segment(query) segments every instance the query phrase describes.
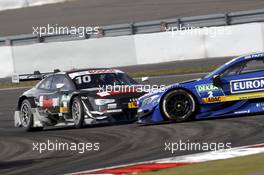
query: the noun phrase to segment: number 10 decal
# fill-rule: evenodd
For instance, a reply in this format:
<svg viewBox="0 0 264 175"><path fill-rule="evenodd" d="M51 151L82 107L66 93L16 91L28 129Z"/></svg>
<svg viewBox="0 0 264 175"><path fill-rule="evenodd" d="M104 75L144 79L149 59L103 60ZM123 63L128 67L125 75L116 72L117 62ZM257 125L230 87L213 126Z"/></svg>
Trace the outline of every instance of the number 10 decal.
<svg viewBox="0 0 264 175"><path fill-rule="evenodd" d="M76 78L76 83L79 84L87 83L91 82L91 77L88 75L84 75L86 76L80 76Z"/></svg>

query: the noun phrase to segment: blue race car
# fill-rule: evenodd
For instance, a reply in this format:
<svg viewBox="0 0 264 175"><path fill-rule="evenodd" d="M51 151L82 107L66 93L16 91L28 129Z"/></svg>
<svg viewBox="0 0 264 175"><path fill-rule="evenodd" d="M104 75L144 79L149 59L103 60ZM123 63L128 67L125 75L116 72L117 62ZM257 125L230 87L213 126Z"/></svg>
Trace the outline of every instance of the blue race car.
<svg viewBox="0 0 264 175"><path fill-rule="evenodd" d="M188 81L189 82L176 83L154 92L149 93L138 99L138 122L143 123L168 121L179 122L183 122L192 119L214 118L219 117L263 113L264 111L264 53L260 53L235 58L204 77L200 79Z"/></svg>

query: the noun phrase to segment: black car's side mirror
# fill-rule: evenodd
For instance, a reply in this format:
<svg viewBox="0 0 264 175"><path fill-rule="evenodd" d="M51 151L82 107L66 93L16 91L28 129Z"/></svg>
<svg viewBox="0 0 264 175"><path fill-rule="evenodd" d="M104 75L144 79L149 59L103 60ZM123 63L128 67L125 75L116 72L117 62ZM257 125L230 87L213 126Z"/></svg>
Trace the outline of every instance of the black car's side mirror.
<svg viewBox="0 0 264 175"><path fill-rule="evenodd" d="M217 87L219 87L223 84L222 83L220 75L215 75L213 78L213 85Z"/></svg>
<svg viewBox="0 0 264 175"><path fill-rule="evenodd" d="M61 90L65 85L61 83L57 84L56 83L56 88L59 90Z"/></svg>
<svg viewBox="0 0 264 175"><path fill-rule="evenodd" d="M56 84L57 91L58 91L64 94L68 94L69 93L68 90L64 88L65 86L65 84L64 84L58 83L60 84Z"/></svg>
<svg viewBox="0 0 264 175"><path fill-rule="evenodd" d="M142 77L141 80L141 82L148 82L149 81L149 77Z"/></svg>

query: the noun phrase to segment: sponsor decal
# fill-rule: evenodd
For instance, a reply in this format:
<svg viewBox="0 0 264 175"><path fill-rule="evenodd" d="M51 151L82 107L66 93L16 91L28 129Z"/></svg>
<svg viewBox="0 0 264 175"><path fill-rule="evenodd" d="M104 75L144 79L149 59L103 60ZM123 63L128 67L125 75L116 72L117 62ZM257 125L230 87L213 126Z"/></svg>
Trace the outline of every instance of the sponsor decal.
<svg viewBox="0 0 264 175"><path fill-rule="evenodd" d="M104 112L109 113L113 113L122 112L122 109L115 109L113 110L107 110Z"/></svg>
<svg viewBox="0 0 264 175"><path fill-rule="evenodd" d="M128 90L116 91L106 91L98 92L97 95L100 95L98 96L103 97L111 95L117 95L121 94L130 93L139 92L136 90L134 90L130 89L132 90Z"/></svg>
<svg viewBox="0 0 264 175"><path fill-rule="evenodd" d="M108 104L107 107L109 109L113 109L117 108L117 104L115 103L111 103L113 104Z"/></svg>
<svg viewBox="0 0 264 175"><path fill-rule="evenodd" d="M233 113L235 114L246 114L250 113L250 110L245 110L247 111L237 111Z"/></svg>
<svg viewBox="0 0 264 175"><path fill-rule="evenodd" d="M113 69L107 69L105 70L91 70L87 71L91 74L95 74L106 73L115 73L115 70Z"/></svg>
<svg viewBox="0 0 264 175"><path fill-rule="evenodd" d="M59 98L54 98L52 99L53 107L55 107L59 106Z"/></svg>
<svg viewBox="0 0 264 175"><path fill-rule="evenodd" d="M204 92L208 92L219 91L220 89L212 84L201 84L203 85L198 85L197 84L196 89L199 93Z"/></svg>
<svg viewBox="0 0 264 175"><path fill-rule="evenodd" d="M260 110L264 111L264 103L257 103L256 106L257 109Z"/></svg>
<svg viewBox="0 0 264 175"><path fill-rule="evenodd" d="M264 107L264 103L258 103L257 102L256 107Z"/></svg>
<svg viewBox="0 0 264 175"><path fill-rule="evenodd" d="M87 100L89 98L85 96L81 96L82 101L83 100Z"/></svg>
<svg viewBox="0 0 264 175"><path fill-rule="evenodd" d="M198 93L200 97L206 97L211 98L217 96L221 96L225 95L222 89L222 88L217 87L212 84L213 83L210 83L206 84L196 85L195 88Z"/></svg>
<svg viewBox="0 0 264 175"><path fill-rule="evenodd" d="M98 92L97 95L100 95L98 96L103 97L111 95L109 92Z"/></svg>
<svg viewBox="0 0 264 175"><path fill-rule="evenodd" d="M222 101L222 97L208 97L210 98L205 98L204 101L206 103L214 103L221 102Z"/></svg>
<svg viewBox="0 0 264 175"><path fill-rule="evenodd" d="M137 108L138 106L137 102L129 102L128 104L128 108Z"/></svg>
<svg viewBox="0 0 264 175"><path fill-rule="evenodd" d="M59 113L68 113L69 112L69 108L68 104L70 100L70 96L66 95L63 95L61 98L60 107L59 111L61 112Z"/></svg>
<svg viewBox="0 0 264 175"><path fill-rule="evenodd" d="M108 93L111 93L111 95L114 95L126 93L131 93L138 92L138 90L136 89L123 89L119 91L115 90Z"/></svg>
<svg viewBox="0 0 264 175"><path fill-rule="evenodd" d="M63 101L69 102L70 100L70 96L66 95L62 95L61 100L61 101L65 102Z"/></svg>
<svg viewBox="0 0 264 175"><path fill-rule="evenodd" d="M40 95L39 102L39 106L42 107L43 107L43 98L45 97L41 96Z"/></svg>
<svg viewBox="0 0 264 175"><path fill-rule="evenodd" d="M264 98L264 92L254 92L256 93L251 93L235 95L225 96L221 96L208 98L204 98L201 100L205 103L213 103L222 102L233 101L246 100L260 98Z"/></svg>
<svg viewBox="0 0 264 175"><path fill-rule="evenodd" d="M96 70L97 69L93 70L90 70L77 72L71 73L68 75L73 79L78 76L86 75L97 74L112 73L123 73L122 71L114 69L102 69Z"/></svg>
<svg viewBox="0 0 264 175"><path fill-rule="evenodd" d="M50 108L59 106L59 98L51 98L44 96L40 96L39 101L39 106L45 108Z"/></svg>
<svg viewBox="0 0 264 175"><path fill-rule="evenodd" d="M53 100L51 99L44 99L43 102L43 107L45 108L49 108L53 107Z"/></svg>
<svg viewBox="0 0 264 175"><path fill-rule="evenodd" d="M69 112L67 107L60 107L60 113L68 113Z"/></svg>
<svg viewBox="0 0 264 175"><path fill-rule="evenodd" d="M260 91L264 91L264 77L261 77L257 78L249 79L235 80L230 82L231 93L238 93L247 92Z"/></svg>
<svg viewBox="0 0 264 175"><path fill-rule="evenodd" d="M264 57L264 53L259 53L261 54L253 54L245 57L245 59L258 58Z"/></svg>

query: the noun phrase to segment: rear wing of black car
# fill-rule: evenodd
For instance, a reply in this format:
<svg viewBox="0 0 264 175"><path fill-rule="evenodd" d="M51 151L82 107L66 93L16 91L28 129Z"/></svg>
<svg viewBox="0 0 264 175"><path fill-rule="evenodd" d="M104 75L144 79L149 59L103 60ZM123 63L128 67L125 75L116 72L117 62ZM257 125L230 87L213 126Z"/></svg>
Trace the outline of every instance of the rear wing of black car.
<svg viewBox="0 0 264 175"><path fill-rule="evenodd" d="M60 70L56 69L52 72L41 73L40 71L34 71L34 73L32 74L13 74L12 77L12 83L18 83L24 81L36 81L41 80L52 74L60 72Z"/></svg>

